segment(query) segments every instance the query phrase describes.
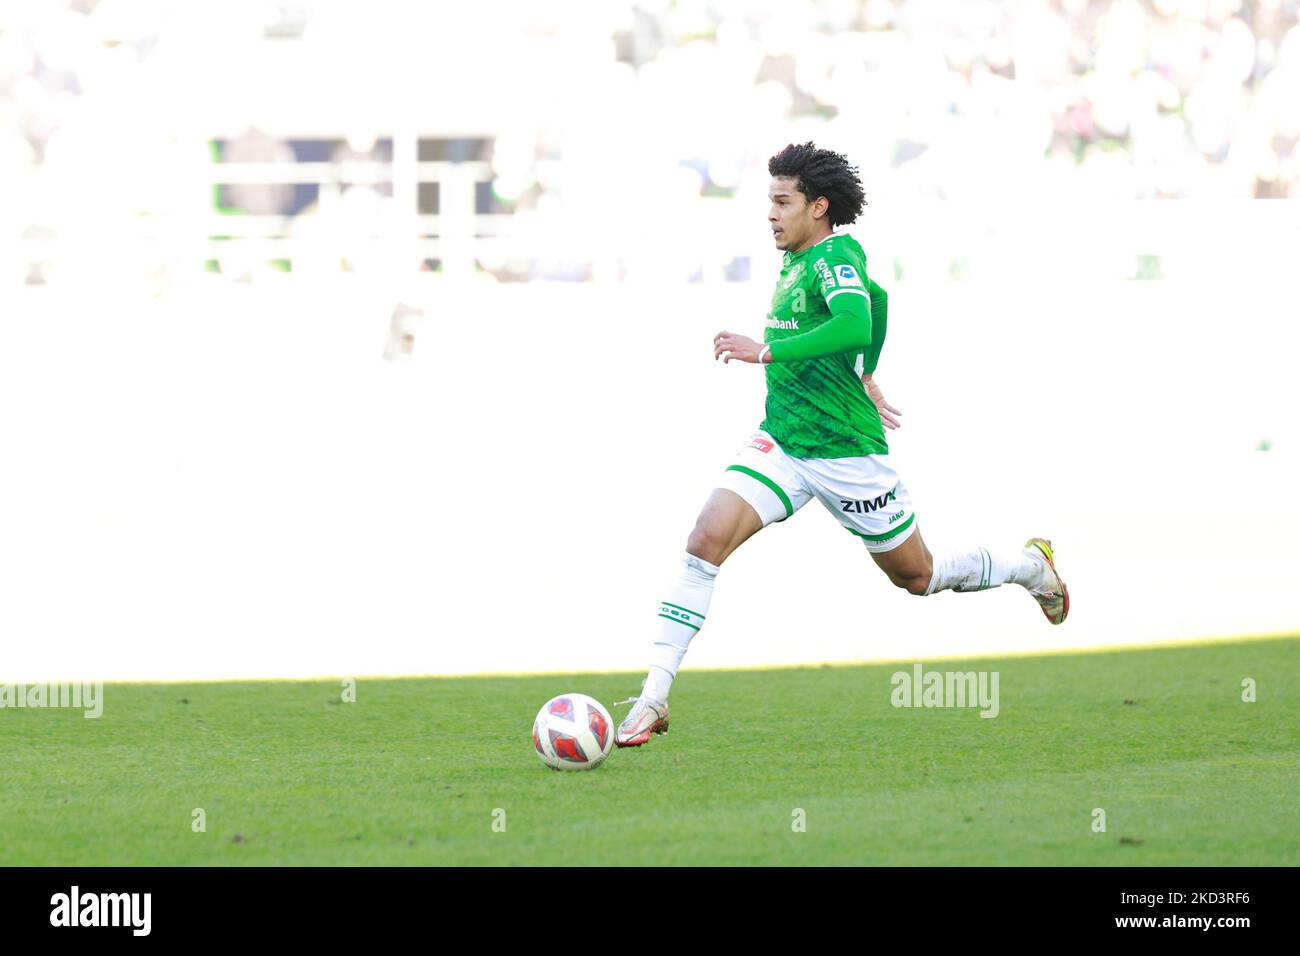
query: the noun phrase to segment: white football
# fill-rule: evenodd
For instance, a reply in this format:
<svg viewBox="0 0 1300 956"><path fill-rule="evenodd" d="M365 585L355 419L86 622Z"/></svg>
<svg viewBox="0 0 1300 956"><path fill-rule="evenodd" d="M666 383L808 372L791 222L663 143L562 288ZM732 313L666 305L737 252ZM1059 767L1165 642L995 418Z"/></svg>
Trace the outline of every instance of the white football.
<svg viewBox="0 0 1300 956"><path fill-rule="evenodd" d="M595 699L579 693L567 693L553 698L542 707L534 721L532 736L534 748L542 761L555 770L591 770L603 763L613 748L614 729L609 712Z"/></svg>

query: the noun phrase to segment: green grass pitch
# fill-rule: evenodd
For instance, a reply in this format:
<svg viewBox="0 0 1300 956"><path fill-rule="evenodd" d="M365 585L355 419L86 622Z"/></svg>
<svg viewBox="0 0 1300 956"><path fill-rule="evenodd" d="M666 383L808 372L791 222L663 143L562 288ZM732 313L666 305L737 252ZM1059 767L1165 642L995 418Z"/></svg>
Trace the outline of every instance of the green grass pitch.
<svg viewBox="0 0 1300 956"><path fill-rule="evenodd" d="M1001 713L983 720L974 709L894 708L889 677L908 664L682 673L672 696L672 731L638 750L617 751L594 773L555 773L536 759L528 732L535 712L551 695L576 690L608 702L628 696L640 674L357 681L356 702L344 703L338 681L105 686L102 718L60 709L0 709L0 865L265 864L867 864L1300 865L1300 637L1153 649L925 663L925 670L998 671ZM1242 701L1242 678L1255 680L1257 701ZM1094 808L1106 812L1106 832L1093 832ZM207 831L193 831L193 810L202 808Z"/></svg>

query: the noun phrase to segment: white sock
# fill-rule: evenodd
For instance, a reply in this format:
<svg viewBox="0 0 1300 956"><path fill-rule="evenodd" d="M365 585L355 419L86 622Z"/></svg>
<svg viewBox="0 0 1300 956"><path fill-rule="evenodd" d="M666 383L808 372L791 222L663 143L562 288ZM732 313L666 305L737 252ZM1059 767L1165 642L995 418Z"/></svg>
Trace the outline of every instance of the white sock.
<svg viewBox="0 0 1300 956"><path fill-rule="evenodd" d="M1044 566L1026 551L1014 552L992 552L980 546L970 551L953 552L933 559L933 573L926 595L947 589L961 592L982 590L1000 586L1005 583L1016 583L1030 589L1040 583Z"/></svg>
<svg viewBox="0 0 1300 956"><path fill-rule="evenodd" d="M721 568L688 553L682 559L679 575L659 605L657 636L652 651L650 669L642 690L642 697L666 702L673 681L690 642L704 622L712 596L715 577Z"/></svg>

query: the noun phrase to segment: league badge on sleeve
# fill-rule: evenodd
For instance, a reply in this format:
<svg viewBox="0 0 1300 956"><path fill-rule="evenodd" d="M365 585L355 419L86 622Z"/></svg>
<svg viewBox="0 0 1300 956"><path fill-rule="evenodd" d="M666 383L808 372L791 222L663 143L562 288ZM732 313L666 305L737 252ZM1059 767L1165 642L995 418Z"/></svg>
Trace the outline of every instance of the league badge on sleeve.
<svg viewBox="0 0 1300 956"><path fill-rule="evenodd" d="M863 286L861 279L853 266L846 264L842 264L835 267L835 276L838 285L842 287L855 287L862 288Z"/></svg>

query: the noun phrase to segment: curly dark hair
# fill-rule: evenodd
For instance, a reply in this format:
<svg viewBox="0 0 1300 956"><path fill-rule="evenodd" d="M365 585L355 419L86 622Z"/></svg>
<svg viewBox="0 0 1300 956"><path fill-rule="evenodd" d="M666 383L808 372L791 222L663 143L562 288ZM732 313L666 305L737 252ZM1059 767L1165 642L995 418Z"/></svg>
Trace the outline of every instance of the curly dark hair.
<svg viewBox="0 0 1300 956"><path fill-rule="evenodd" d="M833 227L855 222L866 204L864 192L857 167L851 165L845 156L827 149L818 149L812 141L800 145L790 144L769 160L768 171L771 176L795 178L799 190L811 201L824 196L829 202L828 218Z"/></svg>

